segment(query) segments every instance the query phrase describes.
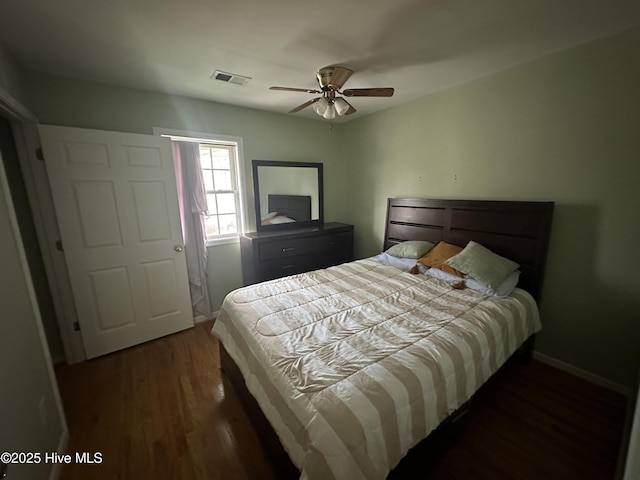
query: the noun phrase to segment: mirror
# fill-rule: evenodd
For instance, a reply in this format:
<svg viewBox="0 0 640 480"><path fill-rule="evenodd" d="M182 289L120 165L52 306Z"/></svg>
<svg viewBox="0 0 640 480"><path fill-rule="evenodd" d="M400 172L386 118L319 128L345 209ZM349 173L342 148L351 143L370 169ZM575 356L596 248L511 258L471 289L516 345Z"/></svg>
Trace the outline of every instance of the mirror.
<svg viewBox="0 0 640 480"><path fill-rule="evenodd" d="M288 229L323 223L323 163L318 163L253 160L252 164L256 218L256 227L258 231Z"/></svg>

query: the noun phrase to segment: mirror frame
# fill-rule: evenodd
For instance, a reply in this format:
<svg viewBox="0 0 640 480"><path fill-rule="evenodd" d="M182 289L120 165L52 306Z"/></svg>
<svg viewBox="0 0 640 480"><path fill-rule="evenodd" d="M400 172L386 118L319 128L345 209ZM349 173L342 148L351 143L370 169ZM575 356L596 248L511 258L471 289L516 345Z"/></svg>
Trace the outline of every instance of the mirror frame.
<svg viewBox="0 0 640 480"><path fill-rule="evenodd" d="M255 208L256 231L290 230L310 226L321 226L324 222L323 180L323 163L288 161L260 160L252 160L253 187ZM260 202L259 175L258 167L299 167L315 169L317 173L318 197L318 219L300 222L296 222L272 225L262 225Z"/></svg>

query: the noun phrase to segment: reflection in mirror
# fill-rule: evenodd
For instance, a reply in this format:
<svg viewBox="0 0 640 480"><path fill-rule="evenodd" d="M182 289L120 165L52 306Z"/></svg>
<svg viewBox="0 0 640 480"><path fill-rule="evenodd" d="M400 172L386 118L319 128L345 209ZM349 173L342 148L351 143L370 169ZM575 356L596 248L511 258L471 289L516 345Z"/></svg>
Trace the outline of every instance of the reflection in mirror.
<svg viewBox="0 0 640 480"><path fill-rule="evenodd" d="M286 162L258 160L253 160L254 190L256 213L256 224L258 230L293 228L323 222L322 187L322 163Z"/></svg>

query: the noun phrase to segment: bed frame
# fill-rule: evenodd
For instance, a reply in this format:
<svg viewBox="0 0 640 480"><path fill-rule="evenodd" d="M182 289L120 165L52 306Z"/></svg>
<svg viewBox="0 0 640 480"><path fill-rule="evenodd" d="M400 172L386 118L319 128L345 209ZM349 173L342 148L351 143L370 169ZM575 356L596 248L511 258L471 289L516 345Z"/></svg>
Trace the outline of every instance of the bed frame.
<svg viewBox="0 0 640 480"><path fill-rule="evenodd" d="M549 202L487 201L391 198L388 203L384 243L385 250L394 244L408 240L446 241L464 247L469 240L477 241L494 252L519 263L522 272L518 286L528 291L539 301L540 297L554 204ZM248 392L240 370L220 343L221 368L241 400L249 418L254 427L279 479L299 478L299 472L290 460L273 429L265 417L253 396ZM522 347L526 357L533 351L533 337Z"/></svg>
<svg viewBox="0 0 640 480"><path fill-rule="evenodd" d="M310 221L311 219L311 196L275 194L268 194L268 212L277 212L290 218L297 222Z"/></svg>
<svg viewBox="0 0 640 480"><path fill-rule="evenodd" d="M550 202L447 200L391 198L388 203L384 245L385 250L395 243L408 240L427 240L435 243L443 241L464 247L469 240L474 240L496 253L520 264L521 276L518 286L528 291L539 303L542 288L554 203Z"/></svg>

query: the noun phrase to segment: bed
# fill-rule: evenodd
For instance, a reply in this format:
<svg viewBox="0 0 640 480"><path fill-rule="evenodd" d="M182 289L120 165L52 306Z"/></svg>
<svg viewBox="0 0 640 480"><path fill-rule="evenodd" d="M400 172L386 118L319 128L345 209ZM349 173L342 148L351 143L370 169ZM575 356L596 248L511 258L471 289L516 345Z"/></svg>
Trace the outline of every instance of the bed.
<svg viewBox="0 0 640 480"><path fill-rule="evenodd" d="M279 478L384 478L406 453L468 401L482 384L518 349L531 344L531 338L540 328L536 301L540 295L553 206L552 202L507 202L410 199L388 199L384 250L407 241L450 242L461 246L472 240L518 263L521 271L518 287L505 299L471 290L452 288L449 284L368 258L326 269L267 282L233 291L225 300L212 332L221 340L221 360L224 373L239 392L271 458L276 461Z"/></svg>

